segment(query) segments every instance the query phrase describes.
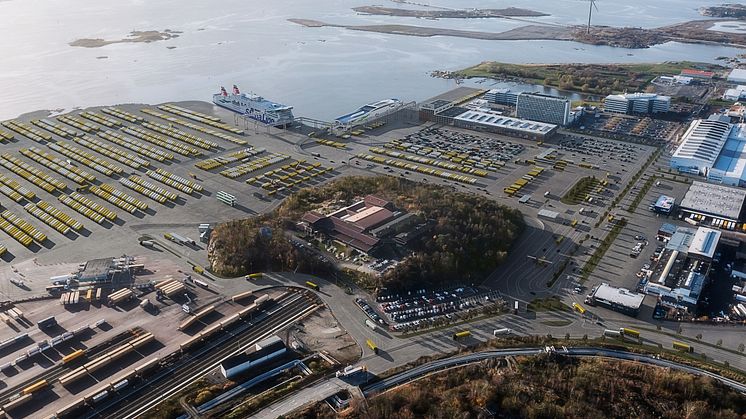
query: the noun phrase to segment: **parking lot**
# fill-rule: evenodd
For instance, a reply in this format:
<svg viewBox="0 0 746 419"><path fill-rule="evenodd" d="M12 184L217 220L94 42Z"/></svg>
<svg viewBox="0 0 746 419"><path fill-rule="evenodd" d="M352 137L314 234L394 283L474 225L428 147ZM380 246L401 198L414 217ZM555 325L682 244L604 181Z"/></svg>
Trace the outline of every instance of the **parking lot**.
<svg viewBox="0 0 746 419"><path fill-rule="evenodd" d="M641 117L609 115L603 115L602 117L593 119L586 119L585 123L588 129L603 132L612 137L636 139L645 144L665 144L680 127L680 123L647 117Z"/></svg>

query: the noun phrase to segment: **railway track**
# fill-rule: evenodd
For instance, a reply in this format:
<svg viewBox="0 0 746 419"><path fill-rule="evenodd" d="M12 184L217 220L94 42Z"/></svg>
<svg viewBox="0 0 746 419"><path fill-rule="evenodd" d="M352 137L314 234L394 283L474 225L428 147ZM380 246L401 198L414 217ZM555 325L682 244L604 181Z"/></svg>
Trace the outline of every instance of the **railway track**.
<svg viewBox="0 0 746 419"><path fill-rule="evenodd" d="M171 366L165 367L138 386L133 386L131 390L118 399L114 399L92 412L88 412L84 417L89 418L133 418L139 416L200 378L223 360L262 338L274 329L295 318L315 305L316 301L302 293L293 292L253 316L253 320L245 320L239 327L212 339L201 347L190 351Z"/></svg>
<svg viewBox="0 0 746 419"><path fill-rule="evenodd" d="M10 396L17 394L21 390L39 381L44 380L51 383L61 376L67 373L71 370L70 366L79 364L80 360L76 360L67 364L59 364L47 370L42 374L15 386L5 388L0 393L0 405L7 403ZM110 339L87 350L84 357L89 359L123 342L132 337L144 332L143 328L137 327L121 333ZM78 358L81 360L85 358Z"/></svg>

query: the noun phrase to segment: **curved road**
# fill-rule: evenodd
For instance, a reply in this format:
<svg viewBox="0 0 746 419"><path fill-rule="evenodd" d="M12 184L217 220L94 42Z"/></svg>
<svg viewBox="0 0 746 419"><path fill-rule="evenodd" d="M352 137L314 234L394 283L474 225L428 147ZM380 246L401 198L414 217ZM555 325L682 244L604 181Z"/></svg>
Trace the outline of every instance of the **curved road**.
<svg viewBox="0 0 746 419"><path fill-rule="evenodd" d="M531 355L537 355L545 352L545 348L517 348L515 349L503 349L456 356L450 358L433 361L410 369L363 388L363 393L367 396L410 382L431 373L462 365L473 363L488 359L508 356ZM555 351L569 356L592 357L604 357L637 362L674 369L692 374L708 376L742 393L746 393L746 385L731 379L698 368L680 364L669 360L655 358L649 355L591 347L579 347Z"/></svg>

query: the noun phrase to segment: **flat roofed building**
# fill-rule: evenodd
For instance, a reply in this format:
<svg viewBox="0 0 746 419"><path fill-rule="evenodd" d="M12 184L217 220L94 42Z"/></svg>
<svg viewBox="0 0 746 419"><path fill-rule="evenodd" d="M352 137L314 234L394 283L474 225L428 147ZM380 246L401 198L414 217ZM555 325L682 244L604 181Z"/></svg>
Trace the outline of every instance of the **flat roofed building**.
<svg viewBox="0 0 746 419"><path fill-rule="evenodd" d="M494 103L506 105L515 106L519 92L512 91L506 88L502 88L500 89L491 89L484 95L484 99L491 103Z"/></svg>
<svg viewBox="0 0 746 419"><path fill-rule="evenodd" d="M499 133L536 139L545 139L551 137L558 129L557 125L529 120L518 119L502 115L496 112L484 109L477 110L469 110L454 118L454 125L462 128Z"/></svg>
<svg viewBox="0 0 746 419"><path fill-rule="evenodd" d="M727 139L711 169L707 173L707 178L712 181L734 186L746 187L746 124L741 123L733 126Z"/></svg>
<svg viewBox="0 0 746 419"><path fill-rule="evenodd" d="M698 174L706 174L715 163L731 132L732 126L725 117L714 115L705 120L693 120L683 136L680 144L672 155L670 162L671 167L683 172Z"/></svg>
<svg viewBox="0 0 746 419"><path fill-rule="evenodd" d="M728 81L734 83L746 83L746 69L733 69L730 73L727 78Z"/></svg>
<svg viewBox="0 0 746 419"><path fill-rule="evenodd" d="M591 299L593 303L599 305L630 315L634 317L638 314L644 299L644 295L633 292L627 289L614 287L608 284L602 283L595 289L591 295Z"/></svg>
<svg viewBox="0 0 746 419"><path fill-rule="evenodd" d="M605 112L620 113L634 113L638 114L661 113L669 112L671 101L669 96L658 95L654 93L631 93L629 94L623 94L609 95L605 98L604 105Z"/></svg>
<svg viewBox="0 0 746 419"><path fill-rule="evenodd" d="M734 222L738 222L741 217L744 201L746 198L746 190L739 188L702 182L698 181L694 181L685 195L679 206L683 211L706 216L720 218Z"/></svg>
<svg viewBox="0 0 746 419"><path fill-rule="evenodd" d="M700 227L697 230L692 239L688 249L688 254L698 256L704 258L709 261L712 260L717 246L720 240L721 232L713 229Z"/></svg>
<svg viewBox="0 0 746 419"><path fill-rule="evenodd" d="M665 195L661 195L656 201L654 205L654 211L660 213L666 214L670 214L675 204L675 198Z"/></svg>
<svg viewBox="0 0 746 419"><path fill-rule="evenodd" d="M241 353L225 360L221 363L220 368L221 372L225 378L230 379L240 375L254 368L258 368L265 365L271 361L284 355L288 352L282 339L275 335L256 344L253 352L249 353Z"/></svg>

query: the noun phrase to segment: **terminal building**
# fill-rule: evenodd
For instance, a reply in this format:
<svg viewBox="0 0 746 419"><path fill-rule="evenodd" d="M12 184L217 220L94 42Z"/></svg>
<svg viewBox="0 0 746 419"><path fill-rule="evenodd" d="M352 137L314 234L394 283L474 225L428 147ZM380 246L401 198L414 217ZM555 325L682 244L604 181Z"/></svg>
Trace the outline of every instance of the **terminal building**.
<svg viewBox="0 0 746 419"><path fill-rule="evenodd" d="M643 289L646 293L658 296L658 301L662 306L687 311L694 311L701 296L703 289L707 283L712 261L721 237L721 232L710 228L701 227L697 228L678 227L668 242L648 280Z"/></svg>
<svg viewBox="0 0 746 419"><path fill-rule="evenodd" d="M549 123L537 122L533 120L526 120L505 116L499 113L485 109L479 109L475 110L469 110L459 115L454 118L454 126L473 130L490 132L537 140L543 140L548 138L555 134L558 129L557 125Z"/></svg>
<svg viewBox="0 0 746 419"><path fill-rule="evenodd" d="M587 300L589 304L602 306L634 317L638 314L644 299L644 295L633 292L627 289L614 287L608 284L602 283L593 289Z"/></svg>
<svg viewBox="0 0 746 419"><path fill-rule="evenodd" d="M517 95L516 108L516 115L518 118L547 123L562 126L566 126L571 123L571 119L570 115L571 105L570 100L566 98L536 93L524 93Z"/></svg>
<svg viewBox="0 0 746 419"><path fill-rule="evenodd" d="M630 94L623 94L609 95L605 98L604 105L605 112L628 114L646 114L665 113L669 111L671 102L671 97L659 95L652 93L632 93Z"/></svg>

